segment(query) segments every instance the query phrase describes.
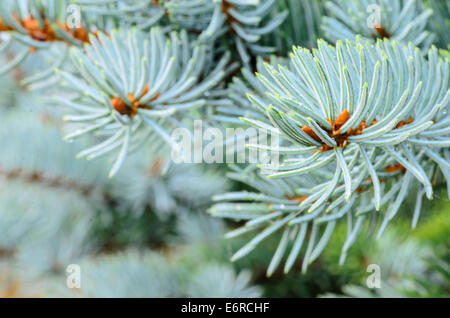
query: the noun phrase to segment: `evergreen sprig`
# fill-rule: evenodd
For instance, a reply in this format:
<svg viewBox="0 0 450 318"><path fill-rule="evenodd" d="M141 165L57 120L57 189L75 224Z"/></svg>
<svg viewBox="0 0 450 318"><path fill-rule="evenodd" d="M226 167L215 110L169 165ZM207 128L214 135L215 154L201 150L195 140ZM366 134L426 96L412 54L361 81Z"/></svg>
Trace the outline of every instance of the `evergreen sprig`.
<svg viewBox="0 0 450 318"><path fill-rule="evenodd" d="M331 236L336 220L346 214L353 203L353 199L344 205L338 214L328 215L323 214L326 206L322 205L312 213L306 213L307 208L312 205L311 185L318 185L316 189L324 186L319 182L324 179L325 171L318 174L312 174L287 180L270 180L257 173L256 167L252 166L242 169L234 166L228 175L231 179L245 183L252 188L253 192L246 191L232 192L221 195L217 195L212 198L216 201L222 201L212 207L209 211L212 216L246 221L245 225L226 234L225 238L232 238L255 231L259 233L232 256L231 260L235 261L250 253L260 243L269 236L279 231L283 233L278 247L267 270L267 276L272 275L280 264L288 249L290 241L295 240L284 266L285 274L290 271L298 257L303 243L307 241L307 232L312 230L315 236L323 223L329 224L320 245L316 245L315 238L310 238L308 243L307 252L303 259L302 268L305 272L309 264L319 256Z"/></svg>
<svg viewBox="0 0 450 318"><path fill-rule="evenodd" d="M435 35L426 30L428 20L434 12L430 9L426 9L421 0L378 0L373 2L365 1L346 1L335 0L326 2L327 16L324 17L322 27L325 37L330 41L334 42L345 39L352 39L356 34L372 40L389 38L406 44L411 41L415 45L427 49L433 42ZM374 21L368 19L371 14ZM369 26L369 22L374 24Z"/></svg>
<svg viewBox="0 0 450 318"><path fill-rule="evenodd" d="M363 159L368 150L379 150L397 160L404 162L391 147L399 145L404 141L414 145L430 145L437 148L448 147L449 142L446 131L439 135L435 130L447 125L447 109L450 97L448 61L440 58L436 48L430 49L428 61L423 57L418 48L411 46L402 46L393 41L381 41L375 45L357 40L356 44L338 42L335 49L321 40L312 53L305 49L296 48L291 56L292 70L279 66L277 71L273 66L266 64L270 77L259 76L267 91L267 95L272 105L265 104L256 96L248 95L257 107L263 111L267 111L267 115L274 127L279 129L287 139L291 140L319 161L313 166L299 164L288 167L282 172L277 172L268 177L283 177L295 174L302 174L325 165L332 161L339 162L345 180L351 181L344 157L353 153L352 159L365 167L369 163L373 167L374 161L369 160L356 161L360 151ZM429 197L432 191L429 184L417 168L411 172L426 186ZM351 195L349 182L346 182L346 199ZM262 127L258 121L251 121L256 127ZM442 80L436 82L432 80L435 76ZM405 161L407 167L414 168Z"/></svg>
<svg viewBox="0 0 450 318"><path fill-rule="evenodd" d="M272 273L285 253L289 242L294 236L288 233L297 232L296 225L302 222L305 232L310 220L313 225L303 265L303 269L318 256L331 236L336 220L347 217L350 222L347 241L342 250L342 261L361 230L365 220L371 215L378 216L375 210L382 210L384 217L378 231L380 237L389 222L397 213L411 188L417 189L417 201L412 223L417 225L423 194L432 199L433 192L432 178L438 174L437 167L448 182L449 166L448 108L450 96L448 59L439 57L437 48L430 49L427 60L414 45L403 46L392 40L378 41L375 45L357 38L355 42L339 42L333 47L323 41L318 41L318 48L311 50L295 48L288 66L266 64L265 75L257 74L266 91L265 97L251 92L248 97L259 111L266 113L267 119L241 118L246 122L258 128L273 132L278 131L289 145L278 148L271 148L264 145L247 145L253 148L280 153L285 159L281 166L260 165L267 170L275 169L267 177L272 180L280 180L286 184L262 188L250 179L242 177L242 181L261 191L262 194L229 194L214 199L233 202L215 205L210 211L215 216L249 220L243 228L235 232L240 234L252 230L261 232L234 255L234 260L244 256L269 235L281 230L283 235L268 272ZM296 183L298 179L306 180L310 173L323 177L310 183L307 191L303 193ZM292 190L303 196L297 202L278 202L283 196L292 198ZM273 199L274 187L283 191ZM318 224L327 223L325 229ZM239 203L247 200L254 203ZM272 192L272 198L266 198Z"/></svg>
<svg viewBox="0 0 450 318"><path fill-rule="evenodd" d="M265 45L261 45L261 39L277 29L284 21L288 13L286 10L278 12L277 4L275 0L175 0L166 3L170 21L186 29L201 32L200 38L206 41L225 35L232 39L232 45L236 48L244 65L249 66L253 55L265 55L275 52L276 48Z"/></svg>
<svg viewBox="0 0 450 318"><path fill-rule="evenodd" d="M205 45L190 42L185 31L179 33L173 32L166 37L159 28L153 28L148 36L140 31L112 31L110 37L100 32L97 38L91 35L91 43L82 50L74 48L71 52L72 60L82 79L67 72L59 71L60 75L77 94L73 99L58 99L60 103L75 110L77 114L65 116L66 121L80 123L80 127L66 136L67 141L84 134L96 132L106 137L104 141L80 153L80 157L91 159L120 148L119 154L110 172L110 176L116 175L130 149L135 149L144 142L153 134L158 135L170 145L175 144L166 127L176 127L186 112L203 107L207 102L206 92L217 86L226 74L226 67L230 57L227 53L210 70L208 66L211 58Z"/></svg>
<svg viewBox="0 0 450 318"><path fill-rule="evenodd" d="M49 0L35 1L5 0L0 3L0 34L7 33L4 43L1 44L0 53L6 50L14 44L19 44L21 47L15 57L5 65L0 68L0 75L5 74L19 65L28 57L37 51L48 50L56 46L60 52L57 59L54 60L50 69L45 70L28 78L23 80L23 84L30 84L37 81L41 81L53 75L53 69L60 66L66 61L67 55L67 46L70 45L82 47L83 43L89 42L89 34L93 29L92 25L88 24L89 19L80 12L80 21L81 25L71 25L67 23L68 12L70 1Z"/></svg>

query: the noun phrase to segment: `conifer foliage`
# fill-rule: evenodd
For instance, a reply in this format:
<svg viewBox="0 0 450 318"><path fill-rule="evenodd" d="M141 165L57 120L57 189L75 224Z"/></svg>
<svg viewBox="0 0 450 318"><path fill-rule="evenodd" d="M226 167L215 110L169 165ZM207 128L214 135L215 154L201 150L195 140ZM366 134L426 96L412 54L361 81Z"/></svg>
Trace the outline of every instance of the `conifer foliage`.
<svg viewBox="0 0 450 318"><path fill-rule="evenodd" d="M372 3L365 1L354 1L350 3L346 1L327 1L325 6L329 14L324 18L322 27L327 38L331 41L335 41L353 37L354 35L359 34L366 38L374 40L378 38L382 39L387 38L406 43L411 42L417 46L422 46L426 48L433 43L435 35L426 29L429 19L433 13L432 9L424 7L421 1L411 0L389 1L380 0Z"/></svg>
<svg viewBox="0 0 450 318"><path fill-rule="evenodd" d="M272 234L278 243L267 269L268 277L281 266L286 274L299 263L303 272L323 253L339 224L347 224L347 234L339 261L343 262L367 224L380 237L392 219L401 213L406 199L413 197L414 208L410 216L412 227L417 227L423 208L423 199L434 200L442 187L450 194L450 71L448 45L448 4L442 1L398 0L361 1L257 0L104 0L5 0L0 2L0 75L16 78L24 90L53 79L44 89L33 92L45 101L48 112L65 121L60 127L69 143L82 138L76 157L90 160L102 157L109 159L84 171L109 169L112 185L102 178L83 178L101 194L93 200L103 209L131 210L136 218L148 207L162 220L173 210L176 217L187 209L202 209L210 198L214 201L208 211L214 217L246 222L226 234L227 238L254 236L230 257L234 261L247 255ZM169 158L176 141L171 137L174 129L185 128L192 133L194 120L201 120L223 130L230 127L255 128L281 136L280 147L269 147L258 142L246 144L248 148L280 155L281 164L275 167L266 163L233 165L210 174L189 168L174 167ZM225 271L228 278L220 295L260 295L258 288L247 287L247 273L236 277L232 269L207 265L205 271L183 285L184 292L176 292L168 288L163 295L208 295L219 272ZM125 262L139 262L135 252L112 259L108 270L114 272ZM0 154L0 172L10 166L17 171L24 172L19 163ZM203 182L200 193L185 190ZM226 193L229 181L235 181L235 191ZM149 263L162 263L157 257L149 256ZM239 287L240 277L246 282Z"/></svg>

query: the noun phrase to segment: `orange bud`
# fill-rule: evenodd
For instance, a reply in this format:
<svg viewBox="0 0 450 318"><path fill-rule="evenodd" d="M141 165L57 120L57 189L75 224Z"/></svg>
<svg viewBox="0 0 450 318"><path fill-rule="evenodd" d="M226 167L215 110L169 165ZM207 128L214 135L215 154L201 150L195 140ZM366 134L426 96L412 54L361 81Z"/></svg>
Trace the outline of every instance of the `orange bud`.
<svg viewBox="0 0 450 318"><path fill-rule="evenodd" d="M349 111L345 110L336 118L335 122L336 130L337 130L343 126L347 121L350 117Z"/></svg>
<svg viewBox="0 0 450 318"><path fill-rule="evenodd" d="M302 129L302 131L309 135L309 136L315 140L320 142L320 139L316 134L311 128L307 126L303 126Z"/></svg>
<svg viewBox="0 0 450 318"><path fill-rule="evenodd" d="M111 100L111 104L116 111L123 115L127 114L128 112L127 106L125 102L119 97L116 97Z"/></svg>

